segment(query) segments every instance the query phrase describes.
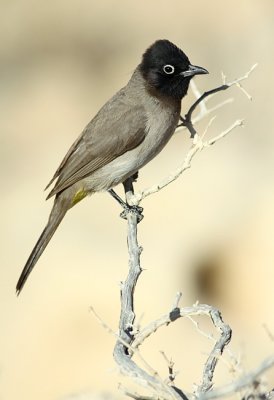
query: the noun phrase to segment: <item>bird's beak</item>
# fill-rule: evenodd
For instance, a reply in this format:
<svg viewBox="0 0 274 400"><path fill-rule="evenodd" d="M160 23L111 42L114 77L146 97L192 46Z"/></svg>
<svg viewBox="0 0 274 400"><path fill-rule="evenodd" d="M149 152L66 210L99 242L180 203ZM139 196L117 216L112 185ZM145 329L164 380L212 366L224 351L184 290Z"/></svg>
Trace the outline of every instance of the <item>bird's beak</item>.
<svg viewBox="0 0 274 400"><path fill-rule="evenodd" d="M209 72L205 69L201 67L192 65L190 64L188 68L188 70L181 72L181 74L183 77L187 77L202 74L208 74Z"/></svg>

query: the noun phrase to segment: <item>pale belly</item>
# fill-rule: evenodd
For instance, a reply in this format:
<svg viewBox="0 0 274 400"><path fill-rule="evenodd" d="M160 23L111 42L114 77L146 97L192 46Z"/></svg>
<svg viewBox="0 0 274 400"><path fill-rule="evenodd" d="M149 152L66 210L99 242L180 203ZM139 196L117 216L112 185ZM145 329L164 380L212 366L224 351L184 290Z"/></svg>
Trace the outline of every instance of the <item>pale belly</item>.
<svg viewBox="0 0 274 400"><path fill-rule="evenodd" d="M166 114L164 113L157 113L157 120L153 119L150 124L150 127L144 140L138 147L123 154L105 166L96 171L90 176L85 178L82 182L86 190L91 192L107 190L121 183L136 172L154 158L163 148L167 143L175 131L179 117L179 111L178 112Z"/></svg>

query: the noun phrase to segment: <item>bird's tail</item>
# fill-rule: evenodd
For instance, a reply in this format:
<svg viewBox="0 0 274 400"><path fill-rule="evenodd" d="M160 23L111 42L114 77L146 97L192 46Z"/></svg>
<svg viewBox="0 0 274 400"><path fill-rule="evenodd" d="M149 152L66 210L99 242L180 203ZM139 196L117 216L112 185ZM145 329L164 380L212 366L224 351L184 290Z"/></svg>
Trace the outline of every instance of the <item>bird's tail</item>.
<svg viewBox="0 0 274 400"><path fill-rule="evenodd" d="M67 211L70 207L57 195L47 224L45 228L39 238L26 263L15 288L18 296L32 270L45 249L55 232L60 223L64 217Z"/></svg>

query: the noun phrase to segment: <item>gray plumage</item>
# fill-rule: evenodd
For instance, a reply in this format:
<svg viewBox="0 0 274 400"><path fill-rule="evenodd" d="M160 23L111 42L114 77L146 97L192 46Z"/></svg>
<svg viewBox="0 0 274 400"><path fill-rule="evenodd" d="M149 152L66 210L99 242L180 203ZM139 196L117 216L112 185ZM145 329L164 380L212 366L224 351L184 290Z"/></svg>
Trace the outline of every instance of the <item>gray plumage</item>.
<svg viewBox="0 0 274 400"><path fill-rule="evenodd" d="M56 180L55 185L48 195L48 199L55 195L55 201L47 224L31 254L23 270L16 287L17 293L21 291L27 278L68 210L85 196L100 191L107 190L123 182L155 157L167 143L173 134L179 121L182 97L186 94L191 77L196 74L207 73L202 67L193 67L184 53L169 41L163 40L155 42L144 54L142 62L136 69L127 85L112 97L101 109L70 148L50 182L47 188ZM171 71L175 70L171 73L164 70Z"/></svg>

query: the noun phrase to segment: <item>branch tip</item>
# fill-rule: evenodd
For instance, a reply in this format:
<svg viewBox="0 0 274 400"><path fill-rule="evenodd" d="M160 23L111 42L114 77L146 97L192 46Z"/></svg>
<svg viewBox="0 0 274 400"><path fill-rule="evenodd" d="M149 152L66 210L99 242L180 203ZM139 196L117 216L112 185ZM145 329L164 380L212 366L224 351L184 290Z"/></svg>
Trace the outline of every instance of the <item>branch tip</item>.
<svg viewBox="0 0 274 400"><path fill-rule="evenodd" d="M127 237L128 241L129 265L129 273L121 288L121 308L119 328L119 335L115 334L112 329L105 324L92 307L90 309L102 325L111 333L115 335L117 339L114 351L114 357L121 371L152 392L153 396L143 396L128 392L126 394L137 400L152 400L156 399L167 400L180 400L187 398L181 390L170 384L174 381L176 375L173 370L174 362L166 357L165 353L161 352L168 364L169 372L169 385L159 376L158 372L149 365L140 354L139 347L147 338L162 327L170 324L183 317L190 319L198 331L214 343L212 350L208 354L204 367L201 384L196 389L194 395L198 400L209 400L220 396L217 389L211 390L214 384L213 380L216 367L224 351L231 339L231 328L223 321L220 311L214 307L196 302L193 306L180 308L179 304L182 296L182 292L177 292L170 311L141 329L131 329L135 326L134 293L139 276L144 269L140 266L140 255L143 249L138 243L137 236L137 217L131 213L127 213L128 229ZM232 97L211 108L206 107L206 100L218 92L223 91L234 85L239 87L251 101L252 98L242 86L240 82L247 78L258 65L254 64L244 76L227 83L226 75L222 72L222 85L201 94L193 81L191 85L196 100L191 106L185 116L180 118L181 126L189 130L192 140L188 151L181 165L171 174L158 184L135 194L132 186L130 201L138 205L145 197L160 190L175 180L190 167L193 159L200 151L222 139L235 128L244 125L244 119L238 119L229 127L211 139L204 141L203 140L217 116L214 116L210 119L202 135L199 135L194 124L216 110L233 101ZM213 335L203 331L194 317L199 315L206 315L210 318L218 334L217 340ZM143 365L144 369L140 368L136 362L131 359L136 354ZM197 117L192 119L192 115L199 105L199 113ZM225 393L222 389L220 394L224 396L231 387L227 384ZM252 383L258 376L257 371L252 376ZM232 387L235 392L240 390L237 385ZM243 388L242 382L239 387Z"/></svg>

